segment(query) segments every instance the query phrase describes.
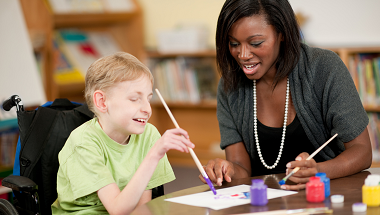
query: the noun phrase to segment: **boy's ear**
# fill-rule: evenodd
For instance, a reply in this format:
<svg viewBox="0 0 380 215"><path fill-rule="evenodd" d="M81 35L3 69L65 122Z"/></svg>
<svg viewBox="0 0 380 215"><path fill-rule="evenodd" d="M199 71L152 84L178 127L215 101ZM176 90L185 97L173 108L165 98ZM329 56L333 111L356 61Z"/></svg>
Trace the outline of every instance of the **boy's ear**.
<svg viewBox="0 0 380 215"><path fill-rule="evenodd" d="M105 92L100 90L96 90L93 94L93 99L94 105L101 113L105 113L107 110L106 100L106 96Z"/></svg>

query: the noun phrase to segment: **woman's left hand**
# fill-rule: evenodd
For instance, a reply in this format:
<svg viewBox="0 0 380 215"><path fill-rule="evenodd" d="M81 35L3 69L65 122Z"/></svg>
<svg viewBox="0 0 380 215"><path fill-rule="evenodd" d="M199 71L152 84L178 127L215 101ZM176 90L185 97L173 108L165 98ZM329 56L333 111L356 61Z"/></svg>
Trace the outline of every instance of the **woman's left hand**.
<svg viewBox="0 0 380 215"><path fill-rule="evenodd" d="M296 190L305 189L306 185L306 184L309 180L310 177L315 176L316 173L318 173L318 166L314 159L306 160L309 155L308 153L304 152L303 152L296 157L295 161L289 162L287 165L286 175L290 174L293 170L295 168L300 166L300 170L299 170L291 176L288 180L290 180L297 184L295 185L290 185L286 184L281 186L282 189L291 190Z"/></svg>

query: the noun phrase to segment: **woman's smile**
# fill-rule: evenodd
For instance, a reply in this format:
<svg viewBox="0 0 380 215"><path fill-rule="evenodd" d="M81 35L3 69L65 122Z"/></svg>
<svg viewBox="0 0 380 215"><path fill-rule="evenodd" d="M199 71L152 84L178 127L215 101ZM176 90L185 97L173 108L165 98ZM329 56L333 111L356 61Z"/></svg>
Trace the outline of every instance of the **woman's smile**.
<svg viewBox="0 0 380 215"><path fill-rule="evenodd" d="M246 75L253 75L257 72L260 67L260 63L251 63L249 64L240 64L241 67L243 71Z"/></svg>

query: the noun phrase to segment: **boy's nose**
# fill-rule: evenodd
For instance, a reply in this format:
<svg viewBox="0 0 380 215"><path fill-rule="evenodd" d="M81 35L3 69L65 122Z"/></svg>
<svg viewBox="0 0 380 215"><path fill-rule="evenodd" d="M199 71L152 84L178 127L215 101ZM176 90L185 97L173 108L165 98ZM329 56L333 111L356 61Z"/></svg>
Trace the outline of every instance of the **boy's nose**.
<svg viewBox="0 0 380 215"><path fill-rule="evenodd" d="M152 110L150 103L147 101L145 102L144 103L141 108L141 111L145 113L149 114L153 111Z"/></svg>

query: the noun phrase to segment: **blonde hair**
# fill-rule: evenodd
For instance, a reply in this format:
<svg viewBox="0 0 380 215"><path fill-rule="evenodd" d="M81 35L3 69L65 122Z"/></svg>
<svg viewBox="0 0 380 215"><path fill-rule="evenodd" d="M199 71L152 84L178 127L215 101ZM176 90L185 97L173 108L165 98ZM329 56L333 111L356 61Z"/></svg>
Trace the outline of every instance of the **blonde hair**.
<svg viewBox="0 0 380 215"><path fill-rule="evenodd" d="M93 99L93 93L97 90L107 91L108 88L119 82L136 80L143 75L145 75L149 78L153 86L153 77L150 71L147 66L140 62L137 58L130 54L123 52L118 52L112 55L103 57L91 64L87 71L85 78L85 99L88 106L91 111L96 115Z"/></svg>

